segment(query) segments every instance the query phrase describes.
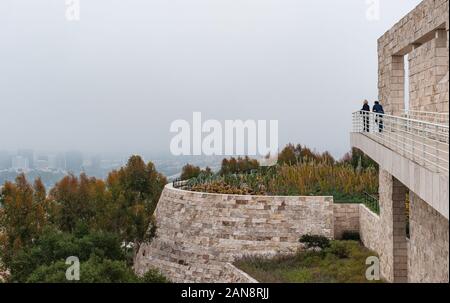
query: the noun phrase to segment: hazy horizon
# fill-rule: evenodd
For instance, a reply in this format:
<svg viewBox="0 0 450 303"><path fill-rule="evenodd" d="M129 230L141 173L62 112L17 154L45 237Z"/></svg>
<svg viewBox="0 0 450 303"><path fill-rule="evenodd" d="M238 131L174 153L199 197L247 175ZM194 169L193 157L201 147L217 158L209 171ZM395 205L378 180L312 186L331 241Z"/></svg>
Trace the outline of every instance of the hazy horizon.
<svg viewBox="0 0 450 303"><path fill-rule="evenodd" d="M170 141L173 136L169 131L170 124L177 119L192 120L193 111L201 111L205 119L279 120L279 144L299 143L320 151L328 150L338 158L350 149L349 138L352 111L359 110L362 99L377 100L377 39L421 1L417 0L380 0L380 20L368 20L366 15L369 5L363 0L306 0L302 1L286 0L199 0L145 1L81 0L80 21L70 22L65 19L65 1L43 0L1 0L0 5L0 121L1 137L0 150L14 150L26 148L49 151L77 150L88 153L143 153L168 154Z"/></svg>

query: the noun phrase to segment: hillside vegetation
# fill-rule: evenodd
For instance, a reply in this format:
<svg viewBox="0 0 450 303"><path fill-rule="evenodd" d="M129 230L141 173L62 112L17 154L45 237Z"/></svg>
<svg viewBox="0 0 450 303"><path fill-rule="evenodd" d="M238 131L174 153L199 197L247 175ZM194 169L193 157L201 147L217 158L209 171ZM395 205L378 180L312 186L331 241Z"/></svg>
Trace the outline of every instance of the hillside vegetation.
<svg viewBox="0 0 450 303"><path fill-rule="evenodd" d="M257 195L278 195L282 196L307 195L334 196L335 201L348 202L361 202L364 198L364 193L378 193L378 169L376 165L358 151L354 150L338 162L328 153L314 153L306 147L289 145L280 153L277 165L270 167L259 167L258 162L248 158L233 158L224 160L220 172L214 174L210 172L206 173L198 169L198 173L190 178L187 185L193 191L230 194Z"/></svg>
<svg viewBox="0 0 450 303"><path fill-rule="evenodd" d="M167 181L164 176L158 173L152 163L145 164L139 156L132 156L125 167L110 173L106 181L88 177L84 173L79 176L69 175L60 180L48 194L42 182L38 177L31 185L24 175L19 175L14 182L5 182L0 194L0 258L5 268L9 269L10 274L7 278L7 282L67 282L65 275L67 267L66 259L72 256L78 258L80 265L80 282L162 282L166 279L154 271L143 277L137 277L131 269L133 258L141 243L152 239L156 227L152 223L153 213L163 188Z"/></svg>

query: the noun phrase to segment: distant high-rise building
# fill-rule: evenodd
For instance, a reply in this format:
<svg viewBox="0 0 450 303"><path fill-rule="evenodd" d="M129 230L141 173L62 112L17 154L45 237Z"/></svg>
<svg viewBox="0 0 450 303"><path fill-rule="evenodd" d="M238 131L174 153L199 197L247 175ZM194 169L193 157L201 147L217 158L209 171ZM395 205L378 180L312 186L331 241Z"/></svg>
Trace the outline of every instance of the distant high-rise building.
<svg viewBox="0 0 450 303"><path fill-rule="evenodd" d="M65 154L63 153L58 153L55 157L56 168L59 169L66 170L66 163Z"/></svg>
<svg viewBox="0 0 450 303"><path fill-rule="evenodd" d="M17 155L12 158L12 168L16 170L23 170L21 171L27 170L30 168L29 165L28 158L21 156Z"/></svg>
<svg viewBox="0 0 450 303"><path fill-rule="evenodd" d="M65 153L65 164L66 170L74 173L78 173L82 171L83 161L83 156L81 152L77 151L70 151Z"/></svg>
<svg viewBox="0 0 450 303"><path fill-rule="evenodd" d="M101 160L102 160L100 156L98 155L94 155L96 156L92 156L91 161L91 168L94 169L99 169L101 166Z"/></svg>
<svg viewBox="0 0 450 303"><path fill-rule="evenodd" d="M49 155L48 158L48 167L49 169L53 169L55 170L63 167L58 166L57 155Z"/></svg>
<svg viewBox="0 0 450 303"><path fill-rule="evenodd" d="M28 163L28 168L34 168L34 151L30 149L20 149L22 150L18 150L17 155L18 156L22 157L27 159Z"/></svg>

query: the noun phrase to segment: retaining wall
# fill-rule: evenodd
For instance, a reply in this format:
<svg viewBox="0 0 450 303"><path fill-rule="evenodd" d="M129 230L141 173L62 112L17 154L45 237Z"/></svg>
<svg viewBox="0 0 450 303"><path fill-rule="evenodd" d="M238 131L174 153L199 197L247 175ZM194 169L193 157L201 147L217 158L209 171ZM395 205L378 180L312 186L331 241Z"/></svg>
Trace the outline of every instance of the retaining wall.
<svg viewBox="0 0 450 303"><path fill-rule="evenodd" d="M314 234L334 238L334 210L332 197L288 197L248 196L202 193L180 190L167 185L162 194L155 213L158 228L156 238L149 244L143 244L135 259L135 270L140 275L154 266L174 282L223 282L225 264L232 262L239 256L254 254L271 255L296 252L300 246L299 239L303 234Z"/></svg>

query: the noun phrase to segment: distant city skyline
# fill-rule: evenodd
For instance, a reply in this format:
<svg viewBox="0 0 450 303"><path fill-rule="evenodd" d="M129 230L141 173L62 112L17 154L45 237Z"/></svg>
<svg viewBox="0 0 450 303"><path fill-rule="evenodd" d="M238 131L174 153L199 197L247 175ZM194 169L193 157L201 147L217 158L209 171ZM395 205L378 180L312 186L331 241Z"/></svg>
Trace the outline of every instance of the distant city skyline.
<svg viewBox="0 0 450 303"><path fill-rule="evenodd" d="M31 149L23 149L12 151L0 150L0 185L7 181L13 181L17 175L24 173L30 181L40 176L47 188L52 188L56 182L60 181L62 177L71 173L77 175L85 172L88 176L105 179L112 170L118 169L126 164L131 154L109 153L111 154L83 153L81 151L51 152L35 151ZM177 157L169 155L166 156L147 153L141 153L140 155L146 163L150 161L155 165L157 170L171 180L178 177L181 171L183 166L189 163L203 168L210 167L213 171L217 171L220 167L222 157L186 156Z"/></svg>

